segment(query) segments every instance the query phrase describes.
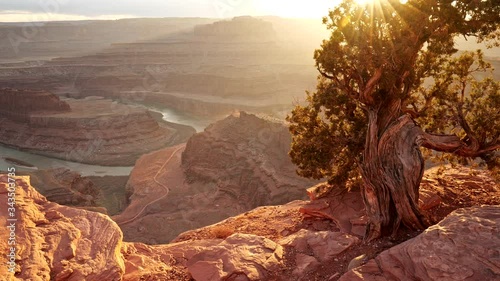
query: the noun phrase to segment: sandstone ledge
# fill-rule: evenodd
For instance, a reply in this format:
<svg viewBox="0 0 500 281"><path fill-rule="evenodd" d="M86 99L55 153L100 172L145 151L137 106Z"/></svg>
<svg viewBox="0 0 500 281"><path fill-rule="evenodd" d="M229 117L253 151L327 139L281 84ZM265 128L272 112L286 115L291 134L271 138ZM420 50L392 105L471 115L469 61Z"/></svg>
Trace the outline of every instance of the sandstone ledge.
<svg viewBox="0 0 500 281"><path fill-rule="evenodd" d="M6 276L5 280L162 280L181 281L250 280L275 281L338 280L348 262L367 248L354 234L340 232L336 224L345 220L310 215L322 213L300 213L300 209L308 205L308 201L295 201L285 205L261 207L211 226L185 233L172 244L151 246L140 243L122 242L122 234L117 225L107 216L92 212L59 205L49 202L30 185L28 177L17 177L18 230L17 234L18 250L16 258L18 274L14 276L8 274L5 267L0 268L0 276ZM456 210L442 221L415 238L386 250L365 265L355 268L343 276L341 280L495 280L500 276L498 254L500 239L497 228L500 223L500 206L478 206ZM0 180L0 204L6 206L6 175L1 175ZM6 209L0 209L1 227L5 227ZM1 241L7 241L8 231L2 231L0 236ZM0 244L0 251L7 252L6 244ZM0 263L6 264L6 255L1 255ZM468 176L468 184L475 178ZM335 215L334 209L328 216Z"/></svg>
<svg viewBox="0 0 500 281"><path fill-rule="evenodd" d="M461 280L500 280L500 260L499 256L500 242L499 228L500 222L500 206L483 206L456 210L441 222L431 227L415 238L382 252L379 256L365 265L354 269L343 276L340 281L370 280L377 281L389 280L393 281L404 280L440 280L444 281Z"/></svg>

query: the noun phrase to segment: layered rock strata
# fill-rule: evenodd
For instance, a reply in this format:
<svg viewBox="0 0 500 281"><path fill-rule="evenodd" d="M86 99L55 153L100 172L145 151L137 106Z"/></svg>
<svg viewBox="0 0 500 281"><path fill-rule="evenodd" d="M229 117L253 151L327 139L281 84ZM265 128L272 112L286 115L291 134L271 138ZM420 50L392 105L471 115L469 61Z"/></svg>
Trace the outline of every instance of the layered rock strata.
<svg viewBox="0 0 500 281"><path fill-rule="evenodd" d="M48 92L39 90L30 91L8 88L2 88L0 91L0 116L7 117L16 121L27 122L32 114L55 113L62 113L71 111L69 104L61 100L56 96Z"/></svg>
<svg viewBox="0 0 500 281"><path fill-rule="evenodd" d="M152 118L148 111L137 107L129 106L103 99L89 98L81 100L69 99L60 100L57 96L45 92L35 91L16 91L15 96L20 95L20 99L13 98L12 90L0 91L0 97L10 101L8 105L0 108L0 143L8 146L38 154L71 161L98 165L115 166L132 166L142 154L184 141L184 138L178 139L179 131L165 123L159 123ZM37 109L40 99L43 104ZM21 112L17 112L16 108L22 108ZM12 111L17 115L12 119Z"/></svg>
<svg viewBox="0 0 500 281"><path fill-rule="evenodd" d="M246 207L247 209L262 205L282 204L304 197L304 189L313 182L300 177L295 173L296 168L289 158L288 153L291 142L291 137L286 125L243 112L237 112L210 126L204 132L197 134L190 138L182 155L182 166L189 182L199 182L215 184L218 188L221 197L238 198L240 204Z"/></svg>
<svg viewBox="0 0 500 281"><path fill-rule="evenodd" d="M127 186L130 193L130 205L121 214L114 217L124 231L126 239L153 244L169 242L181 232L211 224L252 209L259 206L283 204L298 199L305 199L305 189L316 182L298 177L295 172L295 167L291 162L287 154L291 139L288 129L284 124L270 121L241 111L209 126L206 130L191 137L187 144L158 151L141 157L131 173Z"/></svg>
<svg viewBox="0 0 500 281"><path fill-rule="evenodd" d="M36 186L37 190L50 201L63 205L79 206L84 207L96 207L96 201L101 195L100 189L89 179L84 177L77 173L63 168L58 169L33 171L29 173L32 186Z"/></svg>
<svg viewBox="0 0 500 281"><path fill-rule="evenodd" d="M17 221L11 222L6 220L12 218L5 207L0 210L1 222L1 228L9 230L0 232L1 240L7 242L0 245L0 252L5 253L14 253L13 258L3 254L0 259L3 265L0 269L0 275L8 281L13 280L107 280L114 281L121 280L125 269L123 259L120 252L122 244L122 234L115 223L106 216L101 214L59 205L48 201L30 186L28 177L17 177L15 181L16 198L15 217ZM7 205L9 178L5 175L0 175L0 201L3 207ZM14 273L9 272L9 267L5 266L7 261L11 262ZM16 243L8 246L9 238ZM8 229L7 225L15 227Z"/></svg>

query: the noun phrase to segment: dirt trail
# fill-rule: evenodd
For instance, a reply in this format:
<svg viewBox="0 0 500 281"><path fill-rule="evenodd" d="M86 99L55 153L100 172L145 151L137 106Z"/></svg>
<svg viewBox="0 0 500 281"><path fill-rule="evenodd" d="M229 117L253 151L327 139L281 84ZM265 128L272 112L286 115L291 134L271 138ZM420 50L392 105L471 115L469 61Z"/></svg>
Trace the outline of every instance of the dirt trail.
<svg viewBox="0 0 500 281"><path fill-rule="evenodd" d="M182 146L173 151L169 158L166 159L166 160L157 172L153 178L154 182L164 189L165 190L165 194L158 198L150 202L143 206L143 208L133 217L125 221L121 222L116 222L120 225L122 225L127 224L136 220L145 211L147 207L165 198L169 194L170 190L165 184L159 182L157 179L160 173L164 168L177 153L180 150L184 148L184 146Z"/></svg>

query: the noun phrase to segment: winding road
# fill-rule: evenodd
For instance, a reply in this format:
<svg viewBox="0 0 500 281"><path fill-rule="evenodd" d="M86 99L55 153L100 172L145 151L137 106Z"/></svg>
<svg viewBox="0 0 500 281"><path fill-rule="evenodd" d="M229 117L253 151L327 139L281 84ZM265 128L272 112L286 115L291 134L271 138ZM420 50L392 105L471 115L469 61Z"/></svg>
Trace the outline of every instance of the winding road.
<svg viewBox="0 0 500 281"><path fill-rule="evenodd" d="M165 194L143 206L143 208L133 217L125 221L121 222L116 222L120 225L127 224L134 221L135 220L145 211L147 207L163 199L167 196L168 196L170 189L164 184L159 182L157 179L160 173L164 168L176 154L178 151L184 148L184 146L180 146L182 147L177 148L163 164L157 172L153 178L154 182L158 184L160 186L165 190Z"/></svg>

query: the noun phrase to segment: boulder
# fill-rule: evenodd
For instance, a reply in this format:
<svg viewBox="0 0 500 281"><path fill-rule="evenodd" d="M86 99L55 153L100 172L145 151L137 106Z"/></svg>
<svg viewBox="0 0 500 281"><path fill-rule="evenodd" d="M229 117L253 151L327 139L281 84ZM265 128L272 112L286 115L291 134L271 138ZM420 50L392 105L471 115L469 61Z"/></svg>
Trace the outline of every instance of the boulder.
<svg viewBox="0 0 500 281"><path fill-rule="evenodd" d="M281 240L279 243L284 246L290 246L300 253L308 253L310 250L319 261L324 262L328 261L355 245L359 244L360 240L356 237L351 235L339 232L323 231L314 231L303 229Z"/></svg>
<svg viewBox="0 0 500 281"><path fill-rule="evenodd" d="M229 280L227 278L234 280L265 280L269 272L278 268L283 258L283 248L279 245L272 241L263 237L247 234L234 234L227 238L219 244L208 248L194 256L188 261L187 266L189 272L196 281L210 281Z"/></svg>
<svg viewBox="0 0 500 281"><path fill-rule="evenodd" d="M315 257L307 255L301 253L297 253L295 257L296 267L294 271L293 272L294 275L300 277L305 275L305 274L314 270L321 265L320 264L320 263Z"/></svg>
<svg viewBox="0 0 500 281"><path fill-rule="evenodd" d="M80 209L62 206L48 201L30 186L28 177L16 177L16 199L15 222L16 271L15 275L6 272L7 266L0 267L0 275L6 277L2 280L67 280L71 281L84 280L116 280L120 280L124 272L124 265L123 258L120 252L122 244L122 233L116 224L108 216ZM6 206L8 195L8 177L0 174L0 201ZM0 208L1 228L6 229L7 218L11 218L7 212L7 208ZM8 241L9 231L1 231L0 238L4 241ZM0 249L1 253L7 253L7 243L2 243ZM0 261L4 266L7 262L6 255L1 255Z"/></svg>
<svg viewBox="0 0 500 281"><path fill-rule="evenodd" d="M364 265L350 271L341 277L341 281L371 280L375 281L392 280L390 281L415 280L429 281L436 280L444 281L461 280L500 280L500 234L498 226L500 222L500 206L482 206L459 209L455 211L439 223L429 228L418 236L383 252L378 256Z"/></svg>

